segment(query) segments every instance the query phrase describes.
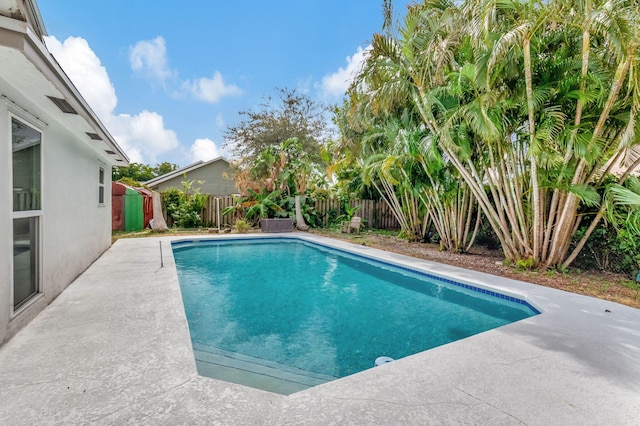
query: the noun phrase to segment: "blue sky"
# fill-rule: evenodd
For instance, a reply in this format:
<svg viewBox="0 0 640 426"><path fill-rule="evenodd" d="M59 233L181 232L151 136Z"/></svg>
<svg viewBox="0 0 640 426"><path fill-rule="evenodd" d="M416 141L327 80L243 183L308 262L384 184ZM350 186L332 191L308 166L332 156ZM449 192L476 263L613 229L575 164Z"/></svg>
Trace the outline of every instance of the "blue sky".
<svg viewBox="0 0 640 426"><path fill-rule="evenodd" d="M257 108L264 97L276 94L275 88L296 89L323 103L335 103L341 99L353 69L357 66L372 36L382 25L381 0L271 0L169 2L161 0L112 0L108 1L74 0L39 0L38 4L49 36L46 40L49 49L133 162L142 162L153 165L166 160L184 166L198 160L207 160L226 153L222 148L226 126L240 121L239 111ZM395 14L402 14L410 0L394 0Z"/></svg>

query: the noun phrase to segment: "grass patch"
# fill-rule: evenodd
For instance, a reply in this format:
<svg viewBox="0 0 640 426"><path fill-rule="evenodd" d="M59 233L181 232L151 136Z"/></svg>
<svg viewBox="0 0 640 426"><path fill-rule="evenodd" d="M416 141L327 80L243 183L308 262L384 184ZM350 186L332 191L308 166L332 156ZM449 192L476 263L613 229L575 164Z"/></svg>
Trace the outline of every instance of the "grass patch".
<svg viewBox="0 0 640 426"><path fill-rule="evenodd" d="M178 235L201 234L208 234L208 228L171 228L166 231L160 231L149 229L138 231L112 231L112 243L122 238L141 238L157 236L173 236Z"/></svg>

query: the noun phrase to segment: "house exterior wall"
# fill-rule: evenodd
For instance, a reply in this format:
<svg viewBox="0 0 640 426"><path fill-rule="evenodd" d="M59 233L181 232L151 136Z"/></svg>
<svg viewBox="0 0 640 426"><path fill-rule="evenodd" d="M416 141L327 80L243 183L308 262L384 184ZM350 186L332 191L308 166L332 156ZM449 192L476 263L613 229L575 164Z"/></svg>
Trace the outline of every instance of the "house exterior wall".
<svg viewBox="0 0 640 426"><path fill-rule="evenodd" d="M194 180L193 188L199 188L201 193L213 195L225 195L234 194L238 192L233 179L223 177L225 173L230 174L230 167L226 161L216 161L190 171L186 172L186 178L184 173L164 182L160 183L152 188L159 192L162 192L170 188L182 189L182 182ZM197 181L205 181L201 185Z"/></svg>
<svg viewBox="0 0 640 426"><path fill-rule="evenodd" d="M45 293L49 302L56 296L111 245L111 170L106 158L100 158L89 147L61 129L55 127L47 132L46 143L43 147L43 178L46 186L43 190L43 249L46 254L43 258L44 275L43 280L47 285ZM98 195L99 167L105 168L104 202L99 204Z"/></svg>
<svg viewBox="0 0 640 426"><path fill-rule="evenodd" d="M53 300L111 244L111 166L106 156L102 158L75 134L48 117L46 126L40 125L21 112L7 106L6 102L0 102L0 223L0 275L0 345L7 340L32 319ZM40 282L39 293L24 306L14 312L12 292L13 284L13 262L12 175L11 120L14 116L42 132L41 150L42 214L40 218ZM104 204L98 202L98 187L100 166L104 168ZM0 79L0 90L8 83ZM20 99L14 99L19 105Z"/></svg>

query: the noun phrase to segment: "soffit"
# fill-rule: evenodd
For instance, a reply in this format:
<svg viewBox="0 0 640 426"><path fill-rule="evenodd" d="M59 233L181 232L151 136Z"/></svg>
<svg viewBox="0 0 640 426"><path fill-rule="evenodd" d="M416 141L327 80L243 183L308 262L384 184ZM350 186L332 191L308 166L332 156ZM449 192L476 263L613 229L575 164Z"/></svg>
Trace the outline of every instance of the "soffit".
<svg viewBox="0 0 640 426"><path fill-rule="evenodd" d="M20 6L21 1L17 0L0 0L0 15L19 20L23 21L27 20Z"/></svg>
<svg viewBox="0 0 640 426"><path fill-rule="evenodd" d="M20 21L26 22L29 26L37 35L41 40L45 34L46 36L46 30L36 0L0 0L0 16L3 16Z"/></svg>
<svg viewBox="0 0 640 426"><path fill-rule="evenodd" d="M128 165L128 158L78 93L68 78L57 64L53 58L44 48L38 49L29 38L28 34L21 34L13 28L8 29L1 24L10 23L14 28L17 21L0 16L0 79L7 83L3 85L1 94L35 117L46 123L54 120L73 133L83 142L90 146L104 159L115 165ZM47 96L66 99L79 114L63 113ZM88 133L98 135L100 140L93 139Z"/></svg>

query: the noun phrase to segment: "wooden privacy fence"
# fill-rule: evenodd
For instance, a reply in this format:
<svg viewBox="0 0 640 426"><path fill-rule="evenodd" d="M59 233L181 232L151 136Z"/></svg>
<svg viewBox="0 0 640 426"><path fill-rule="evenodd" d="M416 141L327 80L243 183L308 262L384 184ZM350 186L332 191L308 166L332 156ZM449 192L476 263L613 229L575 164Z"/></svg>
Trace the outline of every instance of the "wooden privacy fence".
<svg viewBox="0 0 640 426"><path fill-rule="evenodd" d="M225 225L231 226L239 218L244 218L245 212L238 209L227 215L223 215L223 212L226 208L237 205L235 199L231 196L221 196L209 195L209 197L203 213L203 222L207 225L213 227L218 227L218 216L220 220L220 227L225 227Z"/></svg>
<svg viewBox="0 0 640 426"><path fill-rule="evenodd" d="M366 228L387 229L400 229L399 224L391 211L385 202L381 200L366 200L358 199L349 202L350 207L354 208L360 206L355 215L361 217ZM239 218L244 218L244 211L238 210L225 216L223 212L227 207L234 206L236 202L232 196L221 196L209 195L207 203L204 210L202 219L204 224L211 227L218 227L218 216L220 220L220 227L230 226ZM323 226L326 227L330 225L330 221L343 213L340 201L336 199L316 200L315 208L322 220ZM166 216L166 210L163 205L164 214L168 224L171 222Z"/></svg>
<svg viewBox="0 0 640 426"><path fill-rule="evenodd" d="M355 215L361 217L366 228L385 229L400 229L400 226L388 205L382 200L373 200L357 199L349 201L349 206L353 208L360 206ZM328 222L334 217L338 216L343 213L341 206L340 200L334 199L329 199L325 200L318 200L315 204L315 209L320 213L325 227L331 224Z"/></svg>

